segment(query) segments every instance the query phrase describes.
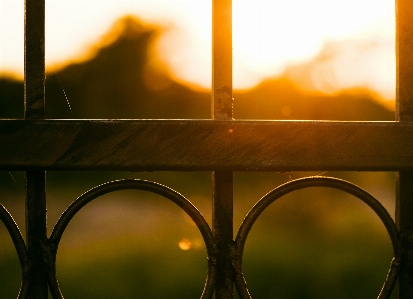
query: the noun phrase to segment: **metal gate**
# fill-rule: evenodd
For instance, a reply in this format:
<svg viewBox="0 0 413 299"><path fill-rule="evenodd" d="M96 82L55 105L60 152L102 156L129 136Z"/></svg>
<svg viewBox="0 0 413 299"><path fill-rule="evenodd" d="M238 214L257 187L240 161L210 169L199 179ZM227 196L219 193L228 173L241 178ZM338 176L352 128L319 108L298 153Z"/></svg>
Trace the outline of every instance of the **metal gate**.
<svg viewBox="0 0 413 299"><path fill-rule="evenodd" d="M162 195L180 206L196 223L205 241L208 257L208 274L202 298L232 298L235 285L240 298L250 298L242 272L243 248L251 226L268 205L281 196L296 190L314 186L335 188L350 193L369 205L384 223L393 244L394 256L379 298L389 298L397 282L397 297L403 299L413 298L413 64L410 60L413 55L413 5L410 0L397 0L397 109L395 122L277 121L232 120L232 23L231 0L213 0L213 59L212 120L44 120L45 100L45 5L44 0L25 0L25 119L0 119L0 170L26 170L26 242L11 216L4 207L0 205L0 218L7 228L17 251L22 270L22 283L18 298L48 298L48 288L54 298L63 298L57 282L55 261L60 239L70 220L85 204L102 195L116 190L133 189L145 190ZM213 172L213 225L212 229L194 206L178 193L162 185L140 180L121 180L99 186L83 195L66 210L48 238L46 230L46 207L45 174L49 170L126 170L153 171L168 170ZM307 171L311 170L370 171L397 171L396 224L377 200L361 188L342 180L318 176L292 181L281 186L266 195L247 215L234 239L233 234L233 171Z"/></svg>

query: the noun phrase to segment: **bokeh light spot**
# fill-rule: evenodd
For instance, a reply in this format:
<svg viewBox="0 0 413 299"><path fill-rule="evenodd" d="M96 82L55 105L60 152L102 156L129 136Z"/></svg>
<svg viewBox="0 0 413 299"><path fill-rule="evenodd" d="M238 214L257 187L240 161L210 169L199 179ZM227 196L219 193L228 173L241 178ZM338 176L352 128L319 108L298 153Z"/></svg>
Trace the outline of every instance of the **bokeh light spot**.
<svg viewBox="0 0 413 299"><path fill-rule="evenodd" d="M183 250L188 250L190 249L192 244L191 241L185 238L183 238L178 244L179 248Z"/></svg>
<svg viewBox="0 0 413 299"><path fill-rule="evenodd" d="M290 116L292 111L290 107L288 106L283 106L281 109L281 113L284 117L288 117Z"/></svg>

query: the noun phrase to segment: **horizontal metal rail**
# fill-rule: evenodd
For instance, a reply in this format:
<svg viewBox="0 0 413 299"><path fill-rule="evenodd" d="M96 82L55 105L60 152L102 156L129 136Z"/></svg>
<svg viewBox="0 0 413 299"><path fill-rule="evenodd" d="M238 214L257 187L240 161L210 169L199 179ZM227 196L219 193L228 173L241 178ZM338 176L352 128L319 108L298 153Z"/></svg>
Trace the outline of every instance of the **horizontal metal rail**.
<svg viewBox="0 0 413 299"><path fill-rule="evenodd" d="M124 170L141 171L164 170L199 170L269 171L353 170L373 171L413 170L413 123L385 122L338 122L316 121L236 121L212 120L0 120L0 170L7 170Z"/></svg>

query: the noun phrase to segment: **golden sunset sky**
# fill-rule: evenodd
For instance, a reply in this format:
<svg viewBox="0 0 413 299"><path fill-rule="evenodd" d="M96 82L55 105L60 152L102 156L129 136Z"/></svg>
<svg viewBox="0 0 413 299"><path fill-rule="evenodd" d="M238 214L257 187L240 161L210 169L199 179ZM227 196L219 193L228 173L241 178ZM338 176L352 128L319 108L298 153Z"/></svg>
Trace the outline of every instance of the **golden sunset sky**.
<svg viewBox="0 0 413 299"><path fill-rule="evenodd" d="M376 92L386 99L393 100L395 92L395 0L243 0L233 0L233 21L234 89L245 89L255 85L265 78L278 76L292 65L307 65L307 68L295 68L296 72L306 72L306 79L299 73L302 87L331 93L344 88L366 87ZM116 20L125 15L133 15L148 23L159 24L167 29L158 42L156 51L177 80L205 88L209 88L211 84L211 1L199 0L173 1L139 0L46 0L46 65L48 69L83 56L111 27ZM23 76L23 48L24 0L0 0L0 73Z"/></svg>

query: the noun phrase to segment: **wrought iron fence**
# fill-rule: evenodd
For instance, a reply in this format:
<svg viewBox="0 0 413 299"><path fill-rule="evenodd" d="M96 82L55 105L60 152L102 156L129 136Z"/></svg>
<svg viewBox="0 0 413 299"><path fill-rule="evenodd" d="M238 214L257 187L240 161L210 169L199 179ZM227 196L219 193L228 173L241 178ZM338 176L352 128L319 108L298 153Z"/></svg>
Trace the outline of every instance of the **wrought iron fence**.
<svg viewBox="0 0 413 299"><path fill-rule="evenodd" d="M413 4L407 0L397 0L397 109L395 122L244 121L232 120L232 33L231 0L213 0L213 63L212 120L44 120L45 95L44 30L45 0L25 0L25 119L0 119L0 170L26 170L26 242L7 209L0 204L0 218L7 228L17 251L22 271L22 283L18 298L47 298L49 289L54 298L62 298L56 275L56 256L62 234L74 215L88 203L102 195L120 190L131 189L145 190L163 196L176 204L189 215L199 228L207 248L208 266L206 283L201 298L233 298L233 284L241 298L250 298L242 270L244 244L251 228L262 212L273 202L285 194L308 187L330 187L349 193L367 204L383 222L392 242L394 253L387 278L379 295L380 299L389 298L398 280L397 295L401 299L413 298L413 123L413 63L411 63L413 26L410 21L413 14ZM96 187L84 194L71 204L58 221L49 238L46 231L46 206L45 173L50 170L146 170L213 171L213 217L211 229L195 206L179 193L165 186L149 181L129 179L110 182ZM278 187L263 197L248 213L234 240L233 233L233 171L298 171L317 170L398 171L397 187L396 224L382 205L371 195L357 186L339 179L317 176L292 181ZM290 136L300 136L299 140Z"/></svg>

